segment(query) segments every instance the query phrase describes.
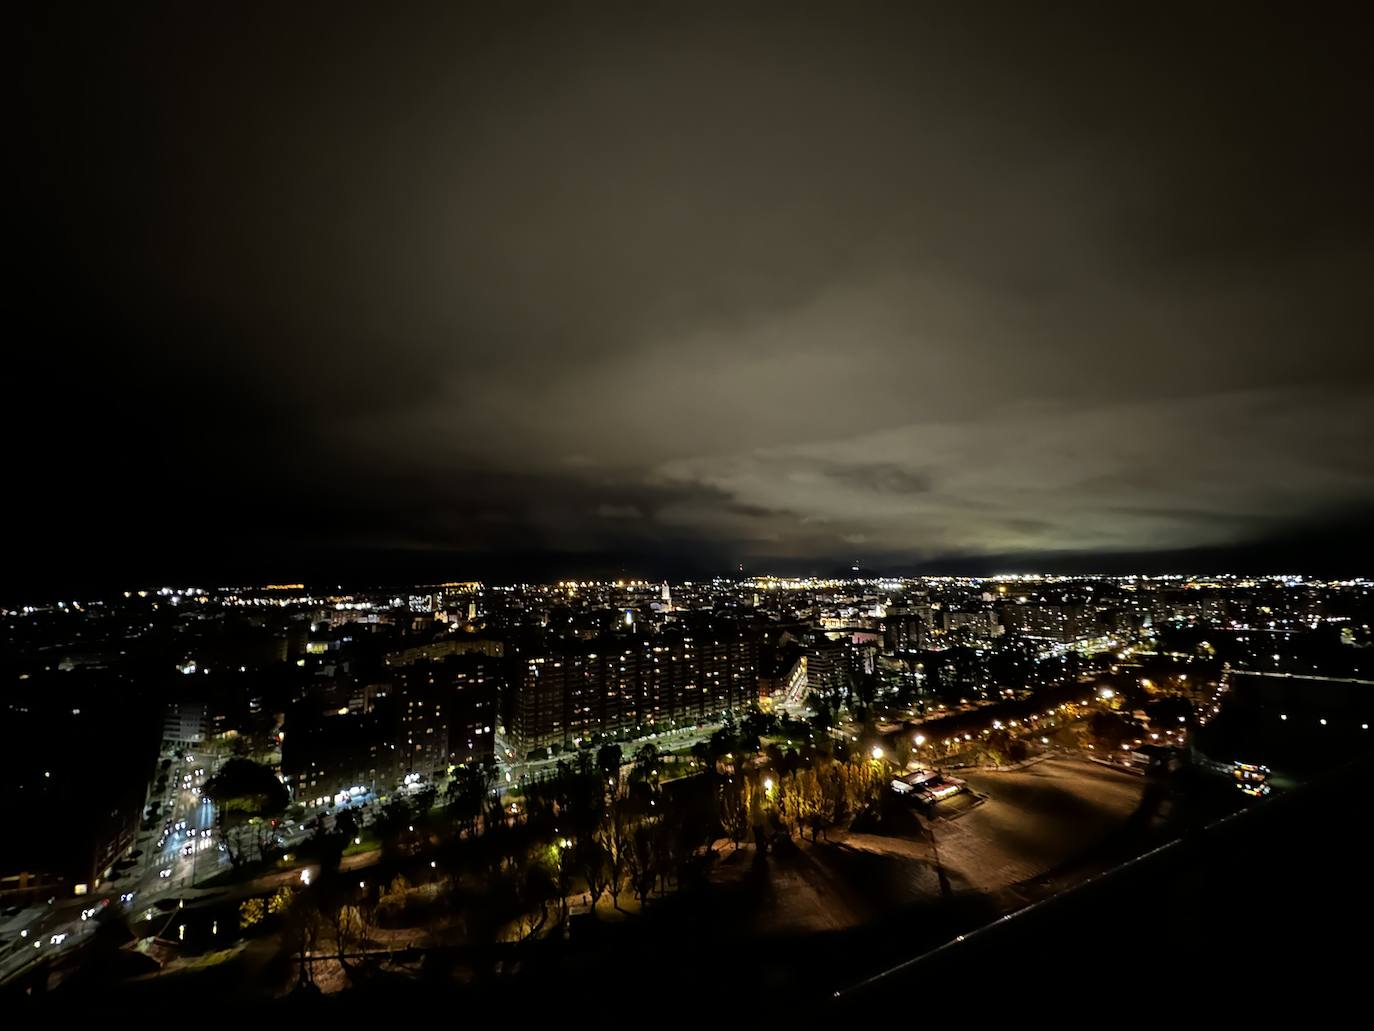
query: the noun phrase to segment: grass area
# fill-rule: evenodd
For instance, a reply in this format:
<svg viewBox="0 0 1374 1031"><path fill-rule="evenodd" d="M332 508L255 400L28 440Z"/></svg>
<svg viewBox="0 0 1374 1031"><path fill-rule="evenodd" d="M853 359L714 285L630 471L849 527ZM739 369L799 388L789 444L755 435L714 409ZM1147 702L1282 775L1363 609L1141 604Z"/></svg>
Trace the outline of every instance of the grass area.
<svg viewBox="0 0 1374 1031"><path fill-rule="evenodd" d="M287 867L279 864L267 864L260 861L251 861L236 869L232 867L210 877L201 878L196 881L194 887L199 888L221 887L247 880Z"/></svg>
<svg viewBox="0 0 1374 1031"><path fill-rule="evenodd" d="M381 847L382 842L380 837L369 829L363 831L353 839L349 841L343 852L344 857L351 856L376 850Z"/></svg>

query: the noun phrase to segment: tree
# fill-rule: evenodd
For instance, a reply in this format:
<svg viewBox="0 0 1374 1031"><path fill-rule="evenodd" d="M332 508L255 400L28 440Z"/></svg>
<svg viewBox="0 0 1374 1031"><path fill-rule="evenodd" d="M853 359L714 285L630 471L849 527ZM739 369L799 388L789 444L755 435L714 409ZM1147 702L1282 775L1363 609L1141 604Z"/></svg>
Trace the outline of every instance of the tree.
<svg viewBox="0 0 1374 1031"><path fill-rule="evenodd" d="M526 861L513 872L512 882L520 914L518 924L520 931L519 941L523 944L537 937L548 921L551 906L556 909L562 919L563 907L557 866L555 862Z"/></svg>
<svg viewBox="0 0 1374 1031"><path fill-rule="evenodd" d="M742 736L755 739L778 732L780 724L777 716L759 709L754 709L744 716L740 724Z"/></svg>
<svg viewBox="0 0 1374 1031"><path fill-rule="evenodd" d="M607 889L609 878L607 859L600 838L594 835L575 843L577 864L587 884L589 897L590 912L595 916L597 902Z"/></svg>
<svg viewBox="0 0 1374 1031"><path fill-rule="evenodd" d="M317 944L321 922L320 912L315 899L307 889L293 892L286 912L283 941L287 948L298 956L298 972L297 989L309 989L314 987L312 954Z"/></svg>
<svg viewBox="0 0 1374 1031"><path fill-rule="evenodd" d="M311 886L322 917L326 920L334 938L336 956L341 966L348 970L347 955L350 947L362 942L364 923L358 907L359 896L366 889L351 880L336 876L325 876Z"/></svg>
<svg viewBox="0 0 1374 1031"><path fill-rule="evenodd" d="M746 840L752 825L751 808L753 801L753 792L747 778L738 774L721 780L717 787L718 812L720 825L730 840L738 846Z"/></svg>
<svg viewBox="0 0 1374 1031"><path fill-rule="evenodd" d="M783 752L780 746L775 742L771 742L763 749L765 759L766 767L776 771L780 771L783 764Z"/></svg>
<svg viewBox="0 0 1374 1031"><path fill-rule="evenodd" d="M829 739L834 724L833 709L826 699L822 698L817 701L815 714L809 720L812 741L819 745Z"/></svg>
<svg viewBox="0 0 1374 1031"><path fill-rule="evenodd" d="M818 829L824 837L826 830L841 823L848 815L847 797L841 765L831 762L818 771L818 787L819 795L813 830L813 842Z"/></svg>
<svg viewBox="0 0 1374 1031"><path fill-rule="evenodd" d="M461 834L465 832L469 837L475 834L484 803L496 782L497 772L494 761L468 764L457 766L446 788L445 797L449 810L458 826Z"/></svg>
<svg viewBox="0 0 1374 1031"><path fill-rule="evenodd" d="M1009 731L1004 728L997 728L988 734L982 748L992 765L1002 765L1009 757L1009 749L1011 738Z"/></svg>
<svg viewBox="0 0 1374 1031"><path fill-rule="evenodd" d="M1100 745L1114 749L1119 748L1127 738L1134 737L1139 729L1134 723L1117 713L1108 711L1099 710L1092 713L1088 720L1090 732Z"/></svg>
<svg viewBox="0 0 1374 1031"><path fill-rule="evenodd" d="M634 823L627 798L613 797L604 809L597 835L603 857L606 889L612 899L613 908L619 909L619 896L624 884L628 855L631 850Z"/></svg>
<svg viewBox="0 0 1374 1031"><path fill-rule="evenodd" d="M335 814L334 821L334 830L346 841L356 836L359 828L357 816L351 808L344 808Z"/></svg>
<svg viewBox="0 0 1374 1031"><path fill-rule="evenodd" d="M413 796L413 809L416 823L427 823L429 819L437 798L437 788L432 784L427 784Z"/></svg>
<svg viewBox="0 0 1374 1031"><path fill-rule="evenodd" d="M596 756L597 766L605 776L618 778L622 762L623 753L619 744L612 742L600 745Z"/></svg>
<svg viewBox="0 0 1374 1031"><path fill-rule="evenodd" d="M878 685L878 679L876 673L861 672L856 674L850 674L851 696L856 697L859 704L866 710L872 706L876 697Z"/></svg>
<svg viewBox="0 0 1374 1031"><path fill-rule="evenodd" d="M660 758L657 746L652 742L645 742L635 754L631 777L640 780L652 780L656 783Z"/></svg>
<svg viewBox="0 0 1374 1031"><path fill-rule="evenodd" d="M713 762L737 750L738 743L736 730L733 721L728 716L720 728L713 733L708 743L708 755Z"/></svg>
<svg viewBox="0 0 1374 1031"><path fill-rule="evenodd" d="M287 887L280 887L267 901L267 910L269 915L279 916L288 910L294 897L291 889Z"/></svg>
<svg viewBox="0 0 1374 1031"><path fill-rule="evenodd" d="M642 820L633 828L626 854L626 864L631 890L642 905L647 899L658 876L659 844L659 817Z"/></svg>
<svg viewBox="0 0 1374 1031"><path fill-rule="evenodd" d="M244 860L243 847L235 838L243 828L251 826L257 829L259 858L264 860L272 835L272 821L284 812L289 799L285 786L268 767L246 759L232 758L205 784L205 793L214 802L221 838L232 863L237 869Z"/></svg>
<svg viewBox="0 0 1374 1031"><path fill-rule="evenodd" d="M260 897L254 897L243 901L240 905L239 925L243 929L250 929L263 922L267 914L267 908L266 901Z"/></svg>
<svg viewBox="0 0 1374 1031"><path fill-rule="evenodd" d="M558 924L565 937L568 933L569 923L569 913L568 898L577 867L576 854L570 839L560 838L551 845L550 864L553 870L556 882L558 913Z"/></svg>
<svg viewBox="0 0 1374 1031"><path fill-rule="evenodd" d="M1192 723L1194 719L1194 707L1188 699L1175 695L1155 698L1145 705L1145 709L1152 725L1176 730L1179 726Z"/></svg>
<svg viewBox="0 0 1374 1031"><path fill-rule="evenodd" d="M410 798L399 795L393 797L377 816L373 826L381 840L384 860L389 862L398 860L409 853L414 836L411 830L415 816Z"/></svg>
<svg viewBox="0 0 1374 1031"><path fill-rule="evenodd" d="M857 814L869 813L877 808L888 781L885 764L860 757L853 761L837 764L840 782L843 786L845 811Z"/></svg>
<svg viewBox="0 0 1374 1031"><path fill-rule="evenodd" d="M691 754L694 760L698 763L702 770L714 771L714 765L713 756L709 744L703 741L698 741L691 746Z"/></svg>
<svg viewBox="0 0 1374 1031"><path fill-rule="evenodd" d="M327 830L325 824L321 821L309 840L302 845L301 852L317 860L320 866L320 876L324 877L337 872L348 840L337 828L332 831Z"/></svg>
<svg viewBox="0 0 1374 1031"><path fill-rule="evenodd" d="M906 733L898 733L890 743L889 750L893 764L899 772L905 770L911 757L913 745L912 737Z"/></svg>

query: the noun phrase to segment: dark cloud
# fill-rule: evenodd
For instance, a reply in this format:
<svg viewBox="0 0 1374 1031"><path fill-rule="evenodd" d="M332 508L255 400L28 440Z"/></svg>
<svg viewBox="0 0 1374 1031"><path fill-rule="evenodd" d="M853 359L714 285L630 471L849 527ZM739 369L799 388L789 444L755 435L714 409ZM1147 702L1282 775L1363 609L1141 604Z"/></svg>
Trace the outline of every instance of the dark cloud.
<svg viewBox="0 0 1374 1031"><path fill-rule="evenodd" d="M862 490L885 494L923 494L932 490L932 479L928 476L888 462L869 465L837 466L825 470L825 474L843 484Z"/></svg>
<svg viewBox="0 0 1374 1031"><path fill-rule="evenodd" d="M1365 125L1374 96L1359 33L1332 13L1255 5L1123 12L822 4L662 10L633 5L362 8L304 5L81 11L41 4L22 18L18 305L8 420L13 458L12 559L38 579L128 568L264 567L301 555L548 555L550 573L576 555L628 555L678 569L862 556L898 564L956 557L1247 550L1374 498L1374 362L1366 284L1374 249L1374 158Z"/></svg>

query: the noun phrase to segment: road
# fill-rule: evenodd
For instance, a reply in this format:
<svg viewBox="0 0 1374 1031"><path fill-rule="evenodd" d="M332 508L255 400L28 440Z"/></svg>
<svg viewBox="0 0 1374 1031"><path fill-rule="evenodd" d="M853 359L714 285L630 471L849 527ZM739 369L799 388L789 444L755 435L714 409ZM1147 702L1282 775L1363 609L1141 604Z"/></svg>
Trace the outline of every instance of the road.
<svg viewBox="0 0 1374 1031"><path fill-rule="evenodd" d="M132 917L152 914L158 901L169 896L195 898L196 887L232 867L215 831L215 807L203 794L204 786L218 768L222 758L207 750L179 758L165 750L162 758L171 758L166 789L160 797L149 796L148 803L158 802L160 812L152 831L138 833L134 846L141 854L135 867L86 896L56 900L0 945L0 985L42 961L71 954L88 942L98 924L88 911L97 906L123 908ZM710 737L716 725L694 727L622 744L627 761L642 743L652 741L664 750L681 750ZM501 766L503 774L513 774L507 784L554 767L559 759ZM298 824L283 829L281 846L292 849L314 831ZM301 871L292 869L244 884L247 889L266 883L287 883L299 877ZM363 827L370 823L377 810L371 804L359 814ZM346 859L344 868L375 861L375 855ZM333 814L321 814L327 826L332 826Z"/></svg>
<svg viewBox="0 0 1374 1031"><path fill-rule="evenodd" d="M148 799L159 803L161 813L152 831L137 834L134 849L141 852L135 865L86 895L56 899L27 922L15 928L0 949L0 985L29 969L33 964L73 953L89 941L100 919L92 910L123 909L130 915L150 907L160 898L222 872L230 863L214 835L215 807L203 797L203 786L218 768L219 758L208 752L177 758L169 753L168 786L162 797Z"/></svg>
<svg viewBox="0 0 1374 1031"><path fill-rule="evenodd" d="M628 763L643 744L653 743L662 751L678 751L691 748L696 743L709 740L721 724L707 724L658 734L626 742L619 742L624 760ZM499 761L498 765L503 784L513 785L555 769L558 763L568 761L575 755L575 751L546 759L516 762Z"/></svg>
<svg viewBox="0 0 1374 1031"><path fill-rule="evenodd" d="M140 893L191 884L198 879L214 876L228 866L228 857L220 848L213 831L216 815L213 804L203 796L203 786L219 767L220 757L207 752L200 755L191 754L180 760L174 759L168 773L168 789L161 801L162 812L153 831L140 834L137 847L143 851Z"/></svg>

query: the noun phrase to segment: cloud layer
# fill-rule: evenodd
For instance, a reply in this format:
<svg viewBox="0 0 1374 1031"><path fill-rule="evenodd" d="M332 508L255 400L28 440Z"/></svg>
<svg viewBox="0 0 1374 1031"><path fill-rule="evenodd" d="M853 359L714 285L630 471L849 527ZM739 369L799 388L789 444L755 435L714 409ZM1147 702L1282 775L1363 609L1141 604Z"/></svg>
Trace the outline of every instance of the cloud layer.
<svg viewBox="0 0 1374 1031"><path fill-rule="evenodd" d="M785 559L915 561L964 556L1239 546L1374 505L1374 376L1368 284L1374 249L1368 79L1355 33L1325 16L1297 26L1256 7L1129 19L1033 11L793 4L671 14L617 6L379 12L173 9L165 18L37 12L23 25L26 177L15 459L23 503L10 513L17 557L41 570L98 563L113 551L180 569L217 554L288 557L310 548L693 557L705 566Z"/></svg>

